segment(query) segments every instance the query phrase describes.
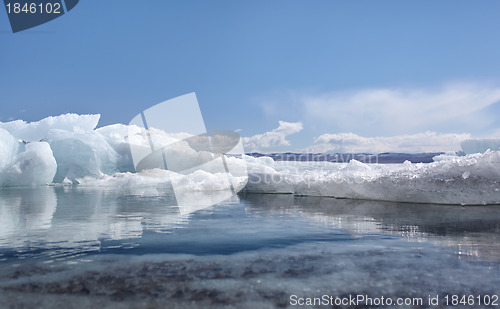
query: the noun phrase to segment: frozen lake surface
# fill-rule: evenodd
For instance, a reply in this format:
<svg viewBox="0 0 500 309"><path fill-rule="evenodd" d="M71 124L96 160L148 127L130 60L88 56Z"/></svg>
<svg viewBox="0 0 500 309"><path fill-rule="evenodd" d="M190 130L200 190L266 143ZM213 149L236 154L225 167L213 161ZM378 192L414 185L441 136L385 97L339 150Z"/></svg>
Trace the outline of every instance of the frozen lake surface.
<svg viewBox="0 0 500 309"><path fill-rule="evenodd" d="M300 197L289 194L241 194L217 205L188 212L180 210L173 200L158 193L114 188L60 187L6 188L0 190L0 298L5 308L172 308L296 308L294 300L328 296L343 298L360 295L376 298L422 298L423 304L401 306L405 308L446 308L445 297L455 295L500 295L500 206L454 206L337 199L326 197ZM429 305L428 298L439 296L439 306ZM342 308L360 308L366 305L348 304ZM475 305L463 308L479 307L476 297Z"/></svg>

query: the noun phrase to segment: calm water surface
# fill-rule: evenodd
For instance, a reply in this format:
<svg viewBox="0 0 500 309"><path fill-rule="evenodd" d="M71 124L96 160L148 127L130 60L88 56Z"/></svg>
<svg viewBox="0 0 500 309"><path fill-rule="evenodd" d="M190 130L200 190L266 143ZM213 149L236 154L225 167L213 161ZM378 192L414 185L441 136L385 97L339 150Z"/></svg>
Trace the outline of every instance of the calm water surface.
<svg viewBox="0 0 500 309"><path fill-rule="evenodd" d="M82 308L99 306L109 308L266 308L287 307L294 308L292 299L328 296L343 297L362 295L374 298L422 298L422 304L405 305L401 308L459 308L445 302L446 295L475 296L500 294L500 206L469 207L364 201L265 194L241 194L215 206L188 210L179 208L172 199L150 188L130 190L71 187L41 187L0 189L0 297L7 308ZM439 305L428 304L429 297L438 297ZM343 308L360 308L367 304L347 304ZM476 302L463 308L486 307ZM316 304L321 308L336 307L330 305Z"/></svg>

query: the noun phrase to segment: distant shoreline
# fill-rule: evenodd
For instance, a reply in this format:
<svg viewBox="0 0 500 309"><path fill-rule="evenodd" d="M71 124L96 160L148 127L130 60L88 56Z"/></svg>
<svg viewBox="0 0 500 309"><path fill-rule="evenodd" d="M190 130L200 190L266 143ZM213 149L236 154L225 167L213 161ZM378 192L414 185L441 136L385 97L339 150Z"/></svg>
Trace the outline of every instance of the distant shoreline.
<svg viewBox="0 0 500 309"><path fill-rule="evenodd" d="M408 160L413 163L429 163L434 162L433 157L443 154L445 152L419 153L410 154L408 153L382 153L378 154L362 153L295 153L290 152L282 153L270 153L266 154L255 152L251 153L246 153L246 155L253 157L261 157L265 156L271 158L275 161L289 161L312 162L322 162L343 163L347 163L353 159L363 163L395 164L402 163Z"/></svg>

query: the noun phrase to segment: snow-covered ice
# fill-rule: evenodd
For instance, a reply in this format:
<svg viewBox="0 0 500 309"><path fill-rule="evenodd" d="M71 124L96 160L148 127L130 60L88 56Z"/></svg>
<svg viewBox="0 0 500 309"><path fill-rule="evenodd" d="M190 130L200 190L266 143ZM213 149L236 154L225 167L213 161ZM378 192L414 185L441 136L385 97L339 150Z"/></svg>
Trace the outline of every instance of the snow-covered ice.
<svg viewBox="0 0 500 309"><path fill-rule="evenodd" d="M489 151L483 154L473 154L465 156L450 156L446 159L427 164L420 163L414 164L408 161L402 164L365 164L353 159L348 163L308 162L276 162L267 159L246 157L249 173L249 180L245 190L252 192L269 193L286 193L299 195L380 200L423 203L464 204L498 204L500 200L500 152Z"/></svg>

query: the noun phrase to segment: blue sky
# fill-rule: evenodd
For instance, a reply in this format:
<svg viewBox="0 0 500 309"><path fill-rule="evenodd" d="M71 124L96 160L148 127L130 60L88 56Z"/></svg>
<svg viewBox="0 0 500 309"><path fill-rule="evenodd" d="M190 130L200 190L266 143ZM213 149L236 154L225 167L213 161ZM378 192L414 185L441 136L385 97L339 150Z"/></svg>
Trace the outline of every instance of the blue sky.
<svg viewBox="0 0 500 309"><path fill-rule="evenodd" d="M52 22L12 35L5 10L0 10L0 122L15 119L35 120L68 112L102 114L100 126L119 122L127 123L139 112L164 100L195 91L208 129L240 129L249 147L264 151L304 149L313 146L322 151L336 150L331 144L351 145L354 151L359 143L368 144L363 138L380 138L370 142L392 144L394 140L379 139L406 136L426 140L435 133L445 145L455 133L457 138L500 136L500 91L500 2L496 1L257 1L147 1L107 0L103 1L81 1L71 12ZM402 149L399 142L393 150Z"/></svg>

